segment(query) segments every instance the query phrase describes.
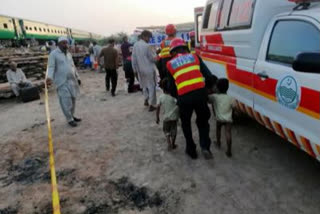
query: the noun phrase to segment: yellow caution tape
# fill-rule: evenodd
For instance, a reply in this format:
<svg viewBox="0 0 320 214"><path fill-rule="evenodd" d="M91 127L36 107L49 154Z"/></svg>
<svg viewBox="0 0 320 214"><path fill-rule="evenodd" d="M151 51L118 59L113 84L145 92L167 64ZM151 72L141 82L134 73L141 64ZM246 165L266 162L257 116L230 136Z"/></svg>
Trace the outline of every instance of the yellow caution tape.
<svg viewBox="0 0 320 214"><path fill-rule="evenodd" d="M56 172L55 168L54 153L52 137L51 121L50 116L49 102L48 89L47 83L45 80L45 105L47 122L48 130L49 151L50 159L49 157L50 167L51 180L52 196L53 214L61 214L60 209L60 202L58 189L57 182ZM46 74L46 80L47 78L48 71Z"/></svg>

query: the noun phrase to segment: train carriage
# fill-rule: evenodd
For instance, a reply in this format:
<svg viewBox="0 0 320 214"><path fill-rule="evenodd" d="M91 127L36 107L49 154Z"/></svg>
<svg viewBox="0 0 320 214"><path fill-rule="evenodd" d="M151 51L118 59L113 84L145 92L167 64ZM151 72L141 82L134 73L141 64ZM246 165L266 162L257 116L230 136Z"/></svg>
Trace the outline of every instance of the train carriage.
<svg viewBox="0 0 320 214"><path fill-rule="evenodd" d="M71 29L71 36L76 42L81 43L85 41L89 41L93 38L91 38L91 33L79 30L73 29Z"/></svg>
<svg viewBox="0 0 320 214"><path fill-rule="evenodd" d="M15 31L15 30L12 18L7 17L3 16L0 16L0 39L15 39L16 36Z"/></svg>
<svg viewBox="0 0 320 214"><path fill-rule="evenodd" d="M80 30L63 27L34 21L16 18L5 16L0 16L0 46L9 46L25 44L43 44L48 41L53 40L57 40L61 36L65 36L73 40L78 43L84 43L90 41L100 41L104 36Z"/></svg>
<svg viewBox="0 0 320 214"><path fill-rule="evenodd" d="M25 38L26 39L46 40L56 40L58 37L63 36L68 36L68 33L67 28L55 26L37 22L25 20L20 20L20 26L24 32Z"/></svg>

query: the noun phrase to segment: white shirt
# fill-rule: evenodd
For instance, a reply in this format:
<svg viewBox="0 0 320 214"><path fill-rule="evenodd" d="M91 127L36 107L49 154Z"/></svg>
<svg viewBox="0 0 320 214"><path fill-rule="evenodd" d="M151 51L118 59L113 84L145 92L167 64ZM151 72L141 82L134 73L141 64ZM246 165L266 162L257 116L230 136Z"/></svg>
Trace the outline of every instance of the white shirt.
<svg viewBox="0 0 320 214"><path fill-rule="evenodd" d="M156 59L156 55L148 43L147 43L142 39L135 43L135 44L133 48L132 59L132 67L135 73L137 73L139 77L139 82L142 88L144 88L150 86L154 86L156 83L156 69L155 65Z"/></svg>
<svg viewBox="0 0 320 214"><path fill-rule="evenodd" d="M102 49L102 47L98 45L95 45L94 47L93 45L93 49L94 57L98 58Z"/></svg>
<svg viewBox="0 0 320 214"><path fill-rule="evenodd" d="M59 96L60 96L69 97L67 96L77 97L79 94L79 84L78 86L79 75L73 61L72 56L68 51L66 54L60 50L60 48L58 48L52 52L49 56L48 63L48 78L52 79L57 87Z"/></svg>
<svg viewBox="0 0 320 214"><path fill-rule="evenodd" d="M164 114L163 115L163 121L175 121L179 119L179 109L177 105L177 100L173 97L167 94L161 94L159 98L158 105L160 105L163 109Z"/></svg>
<svg viewBox="0 0 320 214"><path fill-rule="evenodd" d="M211 94L213 95L209 95L209 104L210 102L213 106L216 118L217 121L222 122L232 122L232 108L233 108L235 104L235 100L231 97L226 94Z"/></svg>
<svg viewBox="0 0 320 214"><path fill-rule="evenodd" d="M27 80L25 75L21 69L17 68L16 72L15 72L10 69L6 72L7 79L10 84L18 84L22 82L28 82L28 80Z"/></svg>

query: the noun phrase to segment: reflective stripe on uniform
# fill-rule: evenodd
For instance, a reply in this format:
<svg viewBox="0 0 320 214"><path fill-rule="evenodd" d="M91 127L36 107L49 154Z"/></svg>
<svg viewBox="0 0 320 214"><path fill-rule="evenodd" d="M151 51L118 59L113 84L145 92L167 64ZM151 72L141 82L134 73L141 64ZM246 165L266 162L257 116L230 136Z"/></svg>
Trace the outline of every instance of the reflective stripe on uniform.
<svg viewBox="0 0 320 214"><path fill-rule="evenodd" d="M188 46L190 53L195 54L196 54L196 53L195 49L192 48L191 43L189 40L188 45Z"/></svg>
<svg viewBox="0 0 320 214"><path fill-rule="evenodd" d="M164 47L166 48L163 48L159 54L160 57L162 58L166 58L171 56L170 53L170 48L168 47Z"/></svg>
<svg viewBox="0 0 320 214"><path fill-rule="evenodd" d="M196 65L195 66L191 66L181 70L177 72L173 75L174 79L176 79L181 75L189 72L195 70L200 70L200 66Z"/></svg>
<svg viewBox="0 0 320 214"><path fill-rule="evenodd" d="M184 87L198 83L204 82L204 78L202 77L194 79L193 79L186 81L183 82L177 85L177 89L179 90Z"/></svg>

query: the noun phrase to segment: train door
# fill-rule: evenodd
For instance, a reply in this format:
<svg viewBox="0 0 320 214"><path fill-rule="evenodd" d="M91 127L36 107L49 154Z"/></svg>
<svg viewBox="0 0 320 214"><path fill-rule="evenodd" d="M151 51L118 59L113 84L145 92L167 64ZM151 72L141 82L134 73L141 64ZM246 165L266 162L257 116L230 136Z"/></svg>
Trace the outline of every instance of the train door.
<svg viewBox="0 0 320 214"><path fill-rule="evenodd" d="M23 20L14 19L14 17L12 20L15 32L15 34L16 40L20 40L24 38L24 29Z"/></svg>

